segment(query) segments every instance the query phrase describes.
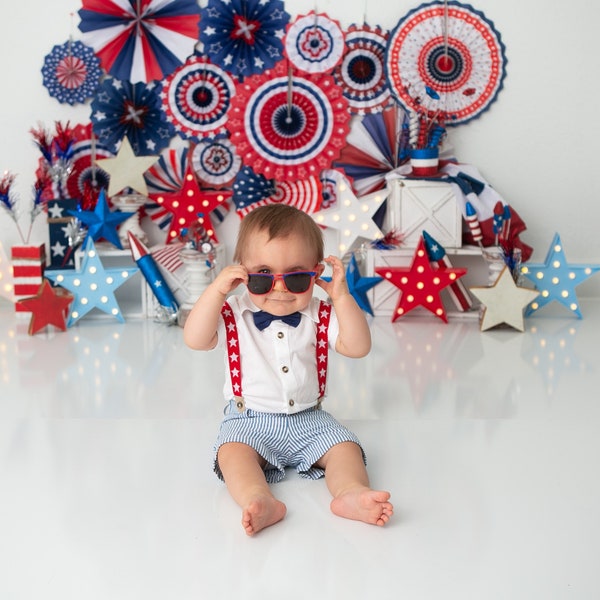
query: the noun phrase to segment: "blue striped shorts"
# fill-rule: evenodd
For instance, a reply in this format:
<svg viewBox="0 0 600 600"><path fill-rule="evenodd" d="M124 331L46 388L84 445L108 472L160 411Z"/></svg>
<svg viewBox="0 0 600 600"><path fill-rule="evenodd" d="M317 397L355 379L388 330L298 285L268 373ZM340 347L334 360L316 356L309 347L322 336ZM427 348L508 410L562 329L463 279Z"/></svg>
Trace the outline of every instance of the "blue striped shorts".
<svg viewBox="0 0 600 600"><path fill-rule="evenodd" d="M356 435L343 426L330 414L316 407L292 414L265 413L246 409L243 413L238 412L233 400L225 410L225 414L214 449L214 471L222 481L223 476L218 464L217 454L220 447L226 443L234 442L247 444L266 460L267 464L264 469L266 479L269 484L281 481L285 476L285 467L294 467L301 477L309 479L318 479L324 476L324 470L313 465L335 444L346 442L354 442L360 447L366 464L365 453Z"/></svg>

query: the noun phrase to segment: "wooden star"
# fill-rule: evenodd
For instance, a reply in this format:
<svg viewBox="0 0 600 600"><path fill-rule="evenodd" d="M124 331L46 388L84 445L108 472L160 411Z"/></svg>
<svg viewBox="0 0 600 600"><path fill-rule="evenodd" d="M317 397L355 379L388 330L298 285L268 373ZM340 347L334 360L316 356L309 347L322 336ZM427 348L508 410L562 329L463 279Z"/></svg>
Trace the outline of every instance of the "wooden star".
<svg viewBox="0 0 600 600"><path fill-rule="evenodd" d="M480 326L482 332L498 325L505 324L519 331L524 331L523 315L525 307L538 295L538 291L517 286L509 269L506 265L493 285L486 287L470 287L470 291L478 298L485 307Z"/></svg>
<svg viewBox="0 0 600 600"><path fill-rule="evenodd" d="M560 236L556 232L543 264L528 263L522 266L521 271L536 287L540 295L528 306L524 314L528 316L554 301L558 302L573 312L578 318L582 318L575 289L578 285L600 270L600 264L569 264L563 250Z"/></svg>
<svg viewBox="0 0 600 600"><path fill-rule="evenodd" d="M466 274L467 270L462 268L434 268L431 264L421 235L410 267L381 267L374 270L380 275L402 291L392 317L392 322L405 315L418 306L422 306L431 312L443 321L447 323L447 316L440 296L440 292Z"/></svg>
<svg viewBox="0 0 600 600"><path fill-rule="evenodd" d="M201 190L190 165L187 165L182 187L177 192L156 194L150 194L150 198L173 214L167 237L167 243L176 240L183 231L199 221L211 239L218 242L214 227L210 218L211 211L223 204L232 195L232 191Z"/></svg>
<svg viewBox="0 0 600 600"><path fill-rule="evenodd" d="M53 288L47 279L43 280L36 295L28 298L21 299L16 303L24 310L31 313L31 317L28 330L29 335L33 335L39 331L51 325L62 331L66 331L67 326L66 321L68 314L68 309L74 298L72 294L61 288Z"/></svg>
<svg viewBox="0 0 600 600"><path fill-rule="evenodd" d="M117 155L113 158L105 158L96 161L96 164L109 174L110 178L108 192L109 198L128 187L146 196L148 193L146 182L143 176L146 171L158 160L159 156L136 156L134 153L128 138L124 137L119 148Z"/></svg>

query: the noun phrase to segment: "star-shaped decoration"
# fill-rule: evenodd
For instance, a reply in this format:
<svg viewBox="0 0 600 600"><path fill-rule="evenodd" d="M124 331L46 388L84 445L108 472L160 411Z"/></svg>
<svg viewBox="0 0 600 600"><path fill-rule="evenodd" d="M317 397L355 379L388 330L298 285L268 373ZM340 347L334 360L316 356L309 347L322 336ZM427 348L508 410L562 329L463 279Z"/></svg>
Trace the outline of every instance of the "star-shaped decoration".
<svg viewBox="0 0 600 600"><path fill-rule="evenodd" d="M68 314L68 309L74 298L72 294L61 288L53 288L47 279L43 279L36 295L31 297L25 298L17 301L17 304L24 310L31 313L31 317L28 330L29 335L33 335L48 326L52 325L61 331L66 331L66 321Z"/></svg>
<svg viewBox="0 0 600 600"><path fill-rule="evenodd" d="M524 331L524 308L538 296L538 291L517 286L509 268L505 266L494 284L488 287L471 287L470 291L481 301L485 308L480 326L482 332L498 325L505 324L519 331Z"/></svg>
<svg viewBox="0 0 600 600"><path fill-rule="evenodd" d="M131 188L136 191L146 196L148 195L147 185L143 176L146 171L158 160L159 156L136 156L134 153L128 138L124 137L119 148L117 155L113 158L106 158L95 161L97 165L109 174L110 178L108 192L109 197L115 195L127 187Z"/></svg>
<svg viewBox="0 0 600 600"><path fill-rule="evenodd" d="M314 213L313 218L319 225L338 229L340 238L339 249L340 256L351 250L358 239L364 238L370 241L384 236L382 232L376 224L372 217L388 197L387 189L377 191L359 198L355 196L347 180L342 178L337 187L337 199L334 206Z"/></svg>
<svg viewBox="0 0 600 600"><path fill-rule="evenodd" d="M575 289L578 285L600 270L600 264L569 264L564 253L560 237L556 232L543 264L528 263L521 267L521 271L536 287L540 295L528 306L524 314L528 316L554 301L558 302L573 312L578 318L582 318Z"/></svg>
<svg viewBox="0 0 600 600"><path fill-rule="evenodd" d="M105 190L103 188L99 194L97 202L93 211L77 211L69 210L68 213L74 216L88 228L88 235L95 241L103 237L118 248L122 250L122 245L118 234L117 227L126 220L135 214L130 212L111 211L106 200Z"/></svg>
<svg viewBox="0 0 600 600"><path fill-rule="evenodd" d="M467 270L463 268L449 268L441 269L433 268L429 260L422 235L421 236L410 267L381 267L375 269L376 273L397 287L402 291L392 317L392 322L405 315L418 306L422 306L439 318L447 323L447 316L440 296L440 292L466 274Z"/></svg>
<svg viewBox="0 0 600 600"><path fill-rule="evenodd" d="M97 308L106 313L113 316L120 322L125 322L118 304L114 292L136 272L139 268L119 268L105 269L101 261L92 238L88 236L85 242L83 259L79 270L57 270L45 274L50 280L72 292L75 296L67 324L70 327L94 308Z"/></svg>
<svg viewBox="0 0 600 600"><path fill-rule="evenodd" d="M349 290L351 294L361 309L373 317L374 314L371 305L367 297L366 292L383 280L381 277L362 277L355 257L353 253L346 269L346 277Z"/></svg>
<svg viewBox="0 0 600 600"><path fill-rule="evenodd" d="M219 206L224 204L231 195L231 191L201 190L190 164L188 164L183 180L183 185L177 192L156 194L150 194L150 198L173 214L167 237L167 243L177 239L182 231L199 221L203 226L211 239L218 242L213 224L210 218L210 213Z"/></svg>

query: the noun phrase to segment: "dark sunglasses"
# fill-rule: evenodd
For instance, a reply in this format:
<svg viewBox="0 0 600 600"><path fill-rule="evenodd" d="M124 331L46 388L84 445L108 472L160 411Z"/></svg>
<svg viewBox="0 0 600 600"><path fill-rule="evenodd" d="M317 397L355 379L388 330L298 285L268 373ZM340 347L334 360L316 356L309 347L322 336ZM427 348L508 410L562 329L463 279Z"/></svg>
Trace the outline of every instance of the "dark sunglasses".
<svg viewBox="0 0 600 600"><path fill-rule="evenodd" d="M304 293L309 289L312 279L316 275L316 271L299 271L280 274L256 273L249 274L247 285L249 291L253 294L260 295L268 293L273 289L276 280L281 279L289 292L296 294Z"/></svg>

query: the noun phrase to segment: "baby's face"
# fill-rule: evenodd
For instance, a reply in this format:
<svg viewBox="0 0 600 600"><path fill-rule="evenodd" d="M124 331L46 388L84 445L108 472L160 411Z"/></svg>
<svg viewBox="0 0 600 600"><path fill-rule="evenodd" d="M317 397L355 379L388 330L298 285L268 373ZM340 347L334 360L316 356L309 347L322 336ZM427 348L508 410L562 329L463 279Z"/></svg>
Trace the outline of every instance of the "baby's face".
<svg viewBox="0 0 600 600"><path fill-rule="evenodd" d="M311 281L307 290L302 293L290 293L281 279L276 279L273 288L265 294L254 294L250 292L250 296L255 305L261 309L275 315L281 316L289 314L307 307L313 294L314 280L322 274L324 267L318 263L314 249L308 246L305 240L297 234L292 234L284 238L276 238L269 240L267 232L258 232L252 239L244 251L242 263L249 273L282 274L299 271L316 271L316 276Z"/></svg>

